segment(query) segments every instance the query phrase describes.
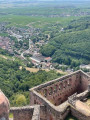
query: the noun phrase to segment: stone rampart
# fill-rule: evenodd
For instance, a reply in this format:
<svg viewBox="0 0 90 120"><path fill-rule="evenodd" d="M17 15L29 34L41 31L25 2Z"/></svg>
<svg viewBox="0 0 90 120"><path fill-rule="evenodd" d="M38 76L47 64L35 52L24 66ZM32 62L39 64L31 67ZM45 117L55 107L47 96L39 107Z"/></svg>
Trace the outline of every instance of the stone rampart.
<svg viewBox="0 0 90 120"><path fill-rule="evenodd" d="M17 107L12 107L10 110L11 113L13 113L13 120L40 120L40 106L38 105L34 105L36 106L31 106Z"/></svg>

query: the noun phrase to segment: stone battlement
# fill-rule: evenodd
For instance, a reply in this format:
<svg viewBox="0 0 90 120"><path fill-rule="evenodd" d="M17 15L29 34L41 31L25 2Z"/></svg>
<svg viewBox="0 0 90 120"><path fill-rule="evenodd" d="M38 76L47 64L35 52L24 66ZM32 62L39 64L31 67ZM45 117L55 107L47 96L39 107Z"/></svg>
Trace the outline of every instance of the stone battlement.
<svg viewBox="0 0 90 120"><path fill-rule="evenodd" d="M25 106L21 107L12 107L10 108L10 112L16 111L27 110L32 110L30 111L34 110L34 106Z"/></svg>

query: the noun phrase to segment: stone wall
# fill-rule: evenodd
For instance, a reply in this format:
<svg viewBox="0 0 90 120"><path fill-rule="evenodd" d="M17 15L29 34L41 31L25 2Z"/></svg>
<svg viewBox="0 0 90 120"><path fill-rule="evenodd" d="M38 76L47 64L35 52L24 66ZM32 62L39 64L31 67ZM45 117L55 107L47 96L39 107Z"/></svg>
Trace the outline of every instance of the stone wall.
<svg viewBox="0 0 90 120"><path fill-rule="evenodd" d="M0 120L9 120L9 112L10 106L9 101L2 91L0 89Z"/></svg>
<svg viewBox="0 0 90 120"><path fill-rule="evenodd" d="M14 107L10 109L10 112L13 113L13 120L40 120L40 106L36 105L38 106L32 106L18 107Z"/></svg>
<svg viewBox="0 0 90 120"><path fill-rule="evenodd" d="M42 106L44 105L45 108L40 110L41 111L40 118L42 120L64 120L66 116L67 116L70 111L70 107L68 102L67 101L68 97L72 95L77 92L77 97L80 98L79 93L80 95L83 91L87 90L88 85L90 81L90 77L83 72L82 71L78 71L74 73L51 81L40 85L31 89L30 90L30 105L38 104ZM85 96L81 96L82 100L84 97ZM85 82L85 87L84 85ZM86 94L85 95L86 97Z"/></svg>
<svg viewBox="0 0 90 120"><path fill-rule="evenodd" d="M32 120L40 120L40 106L38 105L36 106L34 106L33 117L32 115Z"/></svg>
<svg viewBox="0 0 90 120"><path fill-rule="evenodd" d="M35 91L31 92L30 92L33 96L33 100L35 98L36 101L39 101L41 106L40 109L40 114L41 112L40 117L40 119L43 120L64 120L66 116L67 116L70 111L69 105L67 101L61 105L59 107L55 106L51 103L45 98ZM29 103L34 104L34 100L33 102L32 98L31 96L31 102ZM39 104L38 102L36 103Z"/></svg>
<svg viewBox="0 0 90 120"><path fill-rule="evenodd" d="M80 93L79 92L79 88L81 79L80 72L77 72L77 73L62 77L53 81L51 81L40 86L38 88L36 91L42 95L43 97L47 98L50 102L56 106L60 105L61 104L68 99L68 97L75 93L76 92ZM40 103L39 102L39 101L34 99L34 104ZM32 98L33 98L33 97L31 94Z"/></svg>
<svg viewBox="0 0 90 120"><path fill-rule="evenodd" d="M86 90L86 91L82 93L77 95L75 94L68 98L68 101L70 105L71 113L71 114L79 120L90 120L90 108L84 103L86 99L87 99L90 94L90 91L88 90Z"/></svg>
<svg viewBox="0 0 90 120"><path fill-rule="evenodd" d="M83 72L81 72L81 77L80 88L80 92L84 92L87 88L90 83L90 76L86 74Z"/></svg>
<svg viewBox="0 0 90 120"><path fill-rule="evenodd" d="M68 103L72 105L73 106L75 106L77 99L77 93L73 94L72 96L68 97Z"/></svg>
<svg viewBox="0 0 90 120"><path fill-rule="evenodd" d="M78 111L73 108L71 108L71 114L74 116L79 120L90 120L90 115L89 117L82 114Z"/></svg>

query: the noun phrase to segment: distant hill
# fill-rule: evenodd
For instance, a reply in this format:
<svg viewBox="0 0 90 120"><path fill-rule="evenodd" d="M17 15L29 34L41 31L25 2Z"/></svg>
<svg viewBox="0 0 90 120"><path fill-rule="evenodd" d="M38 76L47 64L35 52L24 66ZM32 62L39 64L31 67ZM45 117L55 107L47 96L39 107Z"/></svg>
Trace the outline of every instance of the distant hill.
<svg viewBox="0 0 90 120"><path fill-rule="evenodd" d="M90 4L90 1L88 0L89 1L85 0L0 0L1 7L0 5L1 9L3 6L6 7L11 7L24 6L22 7L27 6L36 5L34 6L38 5L39 6L44 3L44 5L48 5L48 2L50 7L50 4L55 3L53 4L58 4L63 6L63 4L66 5L77 5L75 6L84 4L85 6L85 4L88 5Z"/></svg>
<svg viewBox="0 0 90 120"><path fill-rule="evenodd" d="M41 51L43 55L47 56L51 56L53 58L53 62L64 63L70 65L74 62L79 62L76 64L83 63L88 64L90 61L90 17L86 17L79 19L71 22L68 26L64 28L64 31L53 36L56 36L52 38L51 39L48 44L42 47Z"/></svg>

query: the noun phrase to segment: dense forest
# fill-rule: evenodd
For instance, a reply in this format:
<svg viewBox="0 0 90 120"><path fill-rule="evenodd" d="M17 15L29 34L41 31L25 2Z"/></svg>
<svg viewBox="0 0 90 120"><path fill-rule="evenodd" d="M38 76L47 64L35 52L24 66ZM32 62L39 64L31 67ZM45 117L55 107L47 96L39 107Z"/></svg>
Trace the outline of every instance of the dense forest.
<svg viewBox="0 0 90 120"><path fill-rule="evenodd" d="M41 53L45 56L51 56L53 58L53 62L57 62L61 64L62 63L69 65L71 65L71 67L75 67L83 63L88 64L90 60L90 17L81 17L80 19L74 20L69 23L68 26L64 27L62 32L57 33L53 33L53 37L51 37L50 41L45 46L41 47Z"/></svg>
<svg viewBox="0 0 90 120"><path fill-rule="evenodd" d="M22 100L24 99L24 104L28 104L29 102L29 89L33 87L34 86L38 85L47 81L60 77L62 75L59 73L57 73L53 71L45 72L47 71L42 71L40 70L39 72L35 73L31 73L24 68L21 70L20 71L19 66L22 64L18 61L16 60L14 61L6 59L8 60L6 60L2 58L0 58L0 88L5 94L9 99L12 106L19 106L22 101L23 104ZM20 99L20 104L18 101L17 103L17 99L19 101Z"/></svg>

